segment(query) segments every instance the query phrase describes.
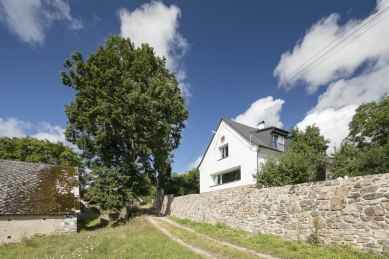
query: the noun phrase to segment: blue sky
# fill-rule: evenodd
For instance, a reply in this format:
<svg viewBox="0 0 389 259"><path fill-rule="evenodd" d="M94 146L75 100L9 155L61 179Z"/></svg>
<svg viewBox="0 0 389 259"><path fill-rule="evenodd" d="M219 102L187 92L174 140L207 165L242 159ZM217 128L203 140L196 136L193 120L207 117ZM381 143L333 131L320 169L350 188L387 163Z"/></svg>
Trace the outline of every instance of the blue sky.
<svg viewBox="0 0 389 259"><path fill-rule="evenodd" d="M348 133L347 125L355 112L355 108L363 102L377 101L389 88L389 0L377 1L313 1L309 0L289 1L153 1L57 0L53 1L37 0L0 0L0 136L22 137L28 134L37 138L55 141L65 141L63 134L67 119L64 113L64 105L72 101L74 91L61 83L59 73L63 68L62 63L75 50L81 51L85 58L112 34L118 34L131 39L138 46L145 41L155 48L156 54L166 56L169 69L176 72L190 114L180 147L175 152L173 171L181 173L196 165L203 154L222 116L254 127L258 121L265 120L267 126L276 126L287 130L297 125L302 128L314 123L320 127L324 135L337 145Z"/></svg>

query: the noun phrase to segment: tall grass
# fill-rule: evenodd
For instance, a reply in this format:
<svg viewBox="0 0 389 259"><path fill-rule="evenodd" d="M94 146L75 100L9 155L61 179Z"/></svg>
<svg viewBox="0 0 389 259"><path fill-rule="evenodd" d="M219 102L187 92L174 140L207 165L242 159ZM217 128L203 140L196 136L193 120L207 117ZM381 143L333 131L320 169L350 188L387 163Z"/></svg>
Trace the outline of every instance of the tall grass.
<svg viewBox="0 0 389 259"><path fill-rule="evenodd" d="M31 239L24 239L19 243L10 243L0 245L0 258L21 258L25 259L40 258L94 258L141 258L203 258L190 250L177 244L152 226L144 217L138 217L131 220L126 224L115 227L110 226L89 231L82 230L78 233L73 233L53 236L35 237Z"/></svg>
<svg viewBox="0 0 389 259"><path fill-rule="evenodd" d="M187 219L180 219L169 217L172 220L184 226L191 228L200 233L222 241L225 241L235 245L241 246L261 253L273 255L280 258L295 258L312 259L310 258L326 259L330 258L337 259L378 259L389 258L384 255L380 255L369 252L362 252L345 245L334 245L321 247L300 242L296 242L285 240L275 235L269 234L263 234L259 233L254 235L244 231L230 228L223 224L212 225L208 223L203 223L193 222Z"/></svg>

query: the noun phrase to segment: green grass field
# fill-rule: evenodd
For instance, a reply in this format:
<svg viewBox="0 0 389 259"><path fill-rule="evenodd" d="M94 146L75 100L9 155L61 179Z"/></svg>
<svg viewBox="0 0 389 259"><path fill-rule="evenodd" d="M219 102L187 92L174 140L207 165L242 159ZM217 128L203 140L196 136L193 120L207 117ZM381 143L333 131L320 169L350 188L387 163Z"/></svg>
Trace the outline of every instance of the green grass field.
<svg viewBox="0 0 389 259"><path fill-rule="evenodd" d="M330 258L339 259L379 259L388 258L387 256L374 254L370 252L362 252L347 246L340 246L342 245L321 247L307 244L284 240L275 235L267 234L256 234L252 235L244 231L229 228L220 223L213 225L206 223L198 223L185 219L169 218L183 226L188 227L195 230L199 233L206 235L215 239L225 241L235 245L245 247L260 253L272 255L281 258L296 258L309 259L313 258L324 259ZM207 240L203 240L203 242L207 242Z"/></svg>
<svg viewBox="0 0 389 259"><path fill-rule="evenodd" d="M25 259L35 258L39 259L44 258L52 258L56 259L61 258L127 258L175 258L179 259L184 258L203 258L190 250L177 244L152 226L144 217L138 217L131 220L124 225L114 227L110 226L102 228L94 228L96 230L83 230L78 233L73 233L54 236L35 237L31 239L26 239L19 243L11 243L0 245L0 258ZM88 227L93 229L94 221Z"/></svg>
<svg viewBox="0 0 389 259"><path fill-rule="evenodd" d="M21 242L4 244L0 245L0 258L24 258L28 259L35 258L39 259L44 258L146 258L172 259L177 258L203 258L191 250L176 243L154 227L144 216L138 216L124 224L116 226L112 225L101 227L98 220L87 222L80 232L60 235L37 237L25 239ZM320 247L284 240L274 235L264 234L258 234L252 235L246 232L229 228L222 224L213 225L205 223L198 223L180 219L170 218L183 226L191 228L204 235L265 254L272 255L279 258L307 258L372 259L388 258L383 255L361 252L346 246L334 246ZM207 251L214 256L224 258L253 258L253 254L246 254L216 243L195 234L159 220L160 224L174 235L189 244Z"/></svg>

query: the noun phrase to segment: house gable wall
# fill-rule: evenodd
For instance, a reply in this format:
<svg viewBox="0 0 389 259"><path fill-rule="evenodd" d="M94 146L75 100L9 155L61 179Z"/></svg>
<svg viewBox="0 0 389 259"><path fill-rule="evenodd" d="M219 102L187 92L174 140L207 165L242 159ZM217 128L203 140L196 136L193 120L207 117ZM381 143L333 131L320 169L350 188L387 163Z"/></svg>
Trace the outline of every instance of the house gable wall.
<svg viewBox="0 0 389 259"><path fill-rule="evenodd" d="M211 142L200 166L199 165L200 175L200 193L233 187L243 185L251 184L255 183L252 174L256 172L257 168L257 147L249 142L222 120ZM241 180L215 186L212 175L229 172L236 168L240 168L241 172ZM228 144L228 157L221 159L220 156L220 152L219 148L224 146ZM222 136L226 139L221 143Z"/></svg>

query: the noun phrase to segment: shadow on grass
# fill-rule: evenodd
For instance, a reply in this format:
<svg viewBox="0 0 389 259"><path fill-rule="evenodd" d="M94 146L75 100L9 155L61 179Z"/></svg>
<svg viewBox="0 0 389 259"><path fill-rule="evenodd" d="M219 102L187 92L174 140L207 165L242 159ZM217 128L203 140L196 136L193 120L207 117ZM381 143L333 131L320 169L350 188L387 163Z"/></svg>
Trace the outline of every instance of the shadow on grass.
<svg viewBox="0 0 389 259"><path fill-rule="evenodd" d="M78 220L77 228L77 232L84 231L93 231L107 227L117 227L123 225L124 225L131 219L142 216L152 215L156 216L160 216L156 210L154 209L155 208L142 206L143 207L135 207L130 209L129 212L129 218L127 219L120 219L109 221L105 219L100 217L100 216L92 218Z"/></svg>

